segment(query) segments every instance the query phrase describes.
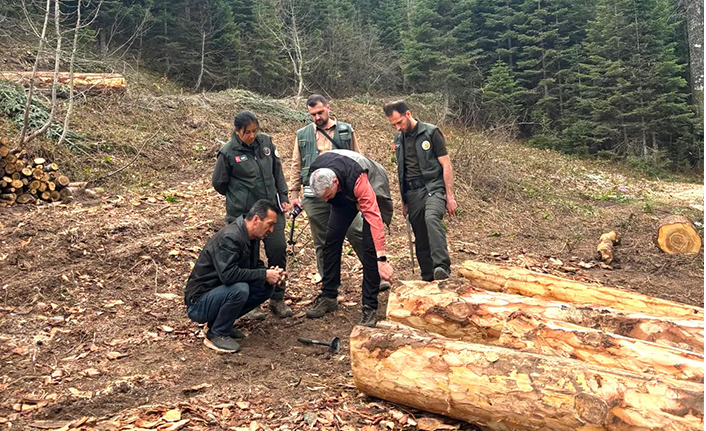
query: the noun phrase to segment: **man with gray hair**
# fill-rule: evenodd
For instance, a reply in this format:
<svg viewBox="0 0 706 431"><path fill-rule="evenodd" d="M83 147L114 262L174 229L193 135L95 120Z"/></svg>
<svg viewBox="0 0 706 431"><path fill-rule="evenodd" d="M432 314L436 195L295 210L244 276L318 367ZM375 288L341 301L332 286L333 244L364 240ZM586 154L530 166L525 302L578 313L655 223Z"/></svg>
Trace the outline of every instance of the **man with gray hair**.
<svg viewBox="0 0 706 431"><path fill-rule="evenodd" d="M323 276L322 291L306 314L310 318L318 318L338 309L337 296L341 278L341 254L342 246L347 230L361 212L363 220L363 253L360 257L363 265L362 300L362 316L360 324L365 326L374 327L377 322L378 294L381 278L390 281L393 271L386 258L384 225L391 222L393 209L388 178L383 167L377 163L355 152L347 150L332 150L319 155L311 166L310 187L315 196L327 202L332 207L326 231L323 252Z"/></svg>

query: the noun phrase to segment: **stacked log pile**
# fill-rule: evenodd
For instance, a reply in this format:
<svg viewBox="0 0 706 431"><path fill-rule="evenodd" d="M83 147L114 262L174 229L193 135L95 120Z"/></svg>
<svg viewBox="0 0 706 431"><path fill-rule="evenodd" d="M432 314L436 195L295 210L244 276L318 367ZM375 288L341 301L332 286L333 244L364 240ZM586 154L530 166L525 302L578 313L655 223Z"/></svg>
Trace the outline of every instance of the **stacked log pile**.
<svg viewBox="0 0 706 431"><path fill-rule="evenodd" d="M351 335L351 359L354 378L358 387L370 395L474 423L490 430L703 430L704 406L704 309L598 285L590 285L515 268L507 268L467 261L460 272L471 280L459 283L455 280L439 283L407 282L390 293L386 319L375 328L355 327Z"/></svg>
<svg viewBox="0 0 706 431"><path fill-rule="evenodd" d="M51 163L41 158L30 159L25 151L11 150L7 145L7 139L3 137L0 141L0 205L7 206L15 204L35 203L39 200L53 202L61 200L66 202L70 197L69 178L59 172L58 167L55 163Z"/></svg>
<svg viewBox="0 0 706 431"><path fill-rule="evenodd" d="M86 92L90 94L120 94L125 92L126 88L126 81L122 74L96 73L74 73L74 86L77 91ZM15 82L25 86L30 84L32 77L32 72L18 71L0 71L0 79ZM54 72L43 72L39 71L34 76L34 86L40 88L52 88L54 81ZM70 73L64 72L60 72L57 77L58 82L62 85L69 85L71 81Z"/></svg>

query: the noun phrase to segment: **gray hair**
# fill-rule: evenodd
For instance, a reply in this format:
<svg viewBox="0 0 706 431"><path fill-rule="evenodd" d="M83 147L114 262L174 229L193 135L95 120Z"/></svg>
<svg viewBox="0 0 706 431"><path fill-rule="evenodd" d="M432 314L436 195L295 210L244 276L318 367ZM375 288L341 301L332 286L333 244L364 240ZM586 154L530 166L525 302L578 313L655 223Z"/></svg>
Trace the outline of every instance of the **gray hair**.
<svg viewBox="0 0 706 431"><path fill-rule="evenodd" d="M333 186L333 180L337 177L334 171L328 168L319 168L312 173L310 179L310 186L314 195L317 197L320 197L324 194L325 190Z"/></svg>

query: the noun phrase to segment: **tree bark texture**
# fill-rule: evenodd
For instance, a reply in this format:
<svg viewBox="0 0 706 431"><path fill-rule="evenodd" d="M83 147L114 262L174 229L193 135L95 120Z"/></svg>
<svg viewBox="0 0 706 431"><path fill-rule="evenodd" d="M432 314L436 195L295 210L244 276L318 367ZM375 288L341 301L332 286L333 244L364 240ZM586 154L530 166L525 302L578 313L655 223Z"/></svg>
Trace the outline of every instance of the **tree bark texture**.
<svg viewBox="0 0 706 431"><path fill-rule="evenodd" d="M625 311L667 317L671 319L687 319L704 320L704 308L687 305L649 296L616 288L612 288L597 284L589 284L531 271L520 268L505 267L472 261L465 261L459 270L460 274L470 280L473 285L479 288L492 291L509 293L532 297L538 297L546 299L553 299L570 303L602 306Z"/></svg>
<svg viewBox="0 0 706 431"><path fill-rule="evenodd" d="M433 337L428 334L411 328L381 323L378 328L355 326L350 338L352 371L357 387L368 394L387 400L474 423L492 430L598 431L657 430L682 431L703 429L704 384L662 378L587 364L582 361L521 352L516 350Z"/></svg>
<svg viewBox="0 0 706 431"><path fill-rule="evenodd" d="M440 289L435 282L419 288L413 285L404 285L391 292L388 302L387 316L389 320L452 338L473 342L516 349L525 352L579 359L588 363L671 378L703 383L704 374L703 355L573 324L551 319L514 307L507 309L502 305L484 306L473 300L473 295L463 297L452 290Z"/></svg>
<svg viewBox="0 0 706 431"><path fill-rule="evenodd" d="M523 312L541 319L565 322L679 349L693 351L700 354L704 354L704 322L696 320L671 320L665 317L621 311L604 307L592 307L496 292L490 292L468 286L460 286L455 289L440 289L436 283L406 282L391 293L388 300L387 319L435 332L451 337L473 341L485 336L488 331L499 334L504 321L517 312ZM473 319L476 323L469 323L468 319Z"/></svg>
<svg viewBox="0 0 706 431"><path fill-rule="evenodd" d="M685 10L688 37L691 85L692 93L694 101L698 108L698 118L703 118L704 112L704 8L704 4L703 0L683 0L682 3Z"/></svg>

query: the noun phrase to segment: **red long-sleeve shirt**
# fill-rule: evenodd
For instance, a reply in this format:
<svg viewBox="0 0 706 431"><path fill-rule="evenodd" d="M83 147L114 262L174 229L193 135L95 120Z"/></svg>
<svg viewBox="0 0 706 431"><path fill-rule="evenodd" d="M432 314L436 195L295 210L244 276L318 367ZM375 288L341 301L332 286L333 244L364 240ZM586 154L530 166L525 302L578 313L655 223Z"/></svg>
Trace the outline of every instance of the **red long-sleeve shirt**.
<svg viewBox="0 0 706 431"><path fill-rule="evenodd" d="M378 205L376 196L366 173L362 173L358 178L354 187L354 194L357 200L357 206L370 226L374 244L377 253L385 252L385 240L384 225Z"/></svg>

